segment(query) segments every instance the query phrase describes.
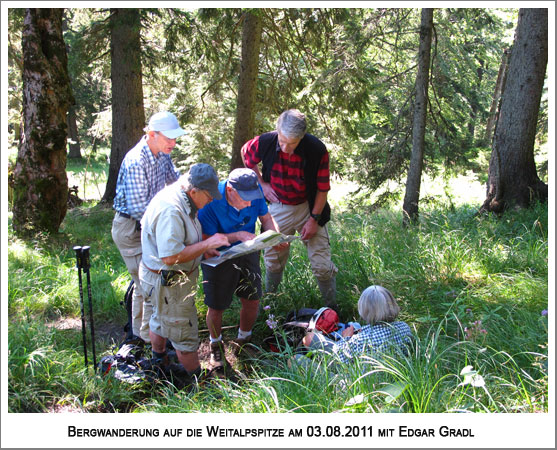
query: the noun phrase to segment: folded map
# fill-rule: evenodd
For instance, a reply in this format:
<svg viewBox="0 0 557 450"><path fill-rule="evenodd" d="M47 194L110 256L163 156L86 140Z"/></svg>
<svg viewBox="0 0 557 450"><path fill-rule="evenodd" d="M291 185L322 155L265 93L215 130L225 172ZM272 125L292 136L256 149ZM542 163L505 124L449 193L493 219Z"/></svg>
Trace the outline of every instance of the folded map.
<svg viewBox="0 0 557 450"><path fill-rule="evenodd" d="M288 235L284 235L273 230L268 230L252 239L241 243L221 251L219 256L212 257L202 261L202 263L213 267L218 265L227 260L251 253L286 242L291 242L299 238L299 236Z"/></svg>

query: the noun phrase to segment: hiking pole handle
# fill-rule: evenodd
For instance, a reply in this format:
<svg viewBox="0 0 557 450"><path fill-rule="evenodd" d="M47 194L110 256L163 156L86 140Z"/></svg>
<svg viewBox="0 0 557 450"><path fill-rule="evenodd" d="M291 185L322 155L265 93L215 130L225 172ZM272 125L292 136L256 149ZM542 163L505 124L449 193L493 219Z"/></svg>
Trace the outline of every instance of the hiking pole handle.
<svg viewBox="0 0 557 450"><path fill-rule="evenodd" d="M96 371L97 367L96 357L95 340L94 318L93 313L92 297L91 290L90 270L89 246L84 246L81 253L82 259L82 263L87 279L87 288L89 307L89 317L90 327L92 346L94 370Z"/></svg>
<svg viewBox="0 0 557 450"><path fill-rule="evenodd" d="M82 267L85 272L89 272L90 266L90 255L89 257L90 246L83 246L81 249L81 261Z"/></svg>
<svg viewBox="0 0 557 450"><path fill-rule="evenodd" d="M81 322L83 345L84 353L84 357L85 367L89 366L88 365L87 349L86 326L85 321L84 300L83 296L82 273L81 271L82 267L82 260L81 256L82 246L74 246L73 249L76 254L76 266L78 270L79 290L80 299L81 317Z"/></svg>
<svg viewBox="0 0 557 450"><path fill-rule="evenodd" d="M82 247L80 246L74 246L73 249L75 251L76 257L76 268L81 269L82 269L82 255L81 257L82 251Z"/></svg>

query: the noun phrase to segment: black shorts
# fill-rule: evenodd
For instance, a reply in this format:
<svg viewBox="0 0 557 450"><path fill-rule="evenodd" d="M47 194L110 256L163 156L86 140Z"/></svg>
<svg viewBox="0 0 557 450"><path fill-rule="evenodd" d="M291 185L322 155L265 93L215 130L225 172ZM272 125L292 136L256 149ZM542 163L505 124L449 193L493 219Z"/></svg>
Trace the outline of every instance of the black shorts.
<svg viewBox="0 0 557 450"><path fill-rule="evenodd" d="M214 267L201 264L203 275L203 287L205 298L204 302L208 307L219 310L224 310L229 307L235 294L240 298L244 298L250 300L259 300L262 296L262 289L260 259L260 251L232 259Z"/></svg>

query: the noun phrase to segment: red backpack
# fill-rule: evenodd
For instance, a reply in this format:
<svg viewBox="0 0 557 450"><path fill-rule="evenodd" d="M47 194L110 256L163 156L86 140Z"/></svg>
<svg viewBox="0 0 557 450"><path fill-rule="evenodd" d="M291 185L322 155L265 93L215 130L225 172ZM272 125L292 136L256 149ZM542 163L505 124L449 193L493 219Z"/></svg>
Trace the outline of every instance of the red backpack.
<svg viewBox="0 0 557 450"><path fill-rule="evenodd" d="M319 309L307 308L303 308L298 311L292 311L286 316L286 321L282 326L285 335L275 334L266 338L263 342L272 352L282 352L286 347L297 348L301 340L307 332L316 330L328 335L338 329L339 319L338 314L332 309L327 307L323 307Z"/></svg>
<svg viewBox="0 0 557 450"><path fill-rule="evenodd" d="M309 323L308 327L308 331L312 331L317 330L327 334L331 333L338 328L339 319L338 315L336 311L328 307L322 307L314 313Z"/></svg>

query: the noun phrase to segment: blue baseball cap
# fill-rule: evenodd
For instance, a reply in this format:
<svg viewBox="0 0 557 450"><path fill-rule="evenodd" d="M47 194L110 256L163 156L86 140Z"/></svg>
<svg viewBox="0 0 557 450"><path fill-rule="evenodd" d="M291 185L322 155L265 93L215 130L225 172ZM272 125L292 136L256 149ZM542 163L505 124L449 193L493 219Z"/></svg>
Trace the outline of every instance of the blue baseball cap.
<svg viewBox="0 0 557 450"><path fill-rule="evenodd" d="M165 136L170 139L174 139L187 133L180 127L177 119L174 114L167 111L164 111L154 114L149 121L148 130L160 132Z"/></svg>
<svg viewBox="0 0 557 450"><path fill-rule="evenodd" d="M263 192L261 191L256 173L252 169L244 168L240 168L232 170L229 175L228 182L238 193L244 201L251 201L263 198Z"/></svg>
<svg viewBox="0 0 557 450"><path fill-rule="evenodd" d="M198 163L191 166L188 175L188 180L191 185L196 188L207 191L213 199L219 200L223 197L218 188L219 182L217 173L211 165L204 163Z"/></svg>

